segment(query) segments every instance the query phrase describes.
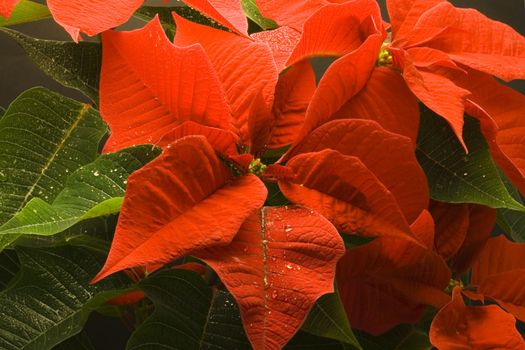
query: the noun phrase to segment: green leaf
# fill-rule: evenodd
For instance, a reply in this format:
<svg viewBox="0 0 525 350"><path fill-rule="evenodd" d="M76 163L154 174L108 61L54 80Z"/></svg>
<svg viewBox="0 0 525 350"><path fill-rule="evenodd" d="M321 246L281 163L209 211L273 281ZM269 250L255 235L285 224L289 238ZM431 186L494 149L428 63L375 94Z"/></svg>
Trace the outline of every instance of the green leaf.
<svg viewBox="0 0 525 350"><path fill-rule="evenodd" d="M525 242L525 214L521 212L503 208L497 210L497 223L509 237L515 242ZM506 176L502 172L500 174L507 189L516 201L523 203L523 201L518 190L517 190Z"/></svg>
<svg viewBox="0 0 525 350"><path fill-rule="evenodd" d="M317 336L338 340L346 343L350 345L355 349L362 349L353 333L349 323L343 306L338 293L331 293L323 296L315 303L302 327L302 330Z"/></svg>
<svg viewBox="0 0 525 350"><path fill-rule="evenodd" d="M467 155L445 120L431 112L427 110L421 114L421 123L416 154L418 159L428 178L431 196L435 200L453 203L476 203L495 208L505 208L525 211L525 207L511 197L499 176L497 168L490 155L489 149L479 129L479 122L473 118L465 117L465 122L463 136L469 151Z"/></svg>
<svg viewBox="0 0 525 350"><path fill-rule="evenodd" d="M108 252L116 226L117 220L117 216L113 215L108 217L101 217L82 221L71 227L57 234L49 236L35 235L23 235L18 238L15 243L16 246L39 248L46 248L67 245L82 247L104 254Z"/></svg>
<svg viewBox="0 0 525 350"><path fill-rule="evenodd" d="M254 0L242 0L243 9L247 17L253 21L263 29L266 30L274 29L278 27L277 23L273 20L267 18L262 15Z"/></svg>
<svg viewBox="0 0 525 350"><path fill-rule="evenodd" d="M39 198L33 198L23 209L4 225L0 227L0 236L10 235L15 239L20 235L52 235L62 232L80 221L84 220L118 213L125 193L127 179L130 174L140 168L160 154L160 149L149 145L142 145L124 149L115 153L103 155L93 162L78 169L67 179L65 188L60 192L51 205Z"/></svg>
<svg viewBox="0 0 525 350"><path fill-rule="evenodd" d="M219 29L224 30L229 30L217 22L205 16L196 10L187 6L165 7L143 6L134 13L134 17L148 23L157 15L168 37L173 38L176 30L176 26L171 13L174 12L180 16L193 22Z"/></svg>
<svg viewBox="0 0 525 350"><path fill-rule="evenodd" d="M4 350L22 349L27 350L44 350L49 349L80 332L90 312L116 295L122 293L122 289L129 287L129 283L122 278L115 277L107 279L95 285L90 285L89 281L101 267L105 256L82 248L72 247L61 247L50 249L16 248L22 266L20 275L16 282L0 294L0 348Z"/></svg>
<svg viewBox="0 0 525 350"><path fill-rule="evenodd" d="M19 270L20 264L17 256L14 250L6 250L0 253L0 291L5 289L11 282Z"/></svg>
<svg viewBox="0 0 525 350"><path fill-rule="evenodd" d="M53 348L53 350L95 350L88 337L84 332L82 332L66 340Z"/></svg>
<svg viewBox="0 0 525 350"><path fill-rule="evenodd" d="M37 197L51 203L64 187L68 176L78 168L93 161L97 156L100 141L107 131L107 127L98 113L87 105L64 97L43 88L34 88L21 94L11 105L0 122L0 225L4 224L22 210L31 199Z"/></svg>
<svg viewBox="0 0 525 350"><path fill-rule="evenodd" d="M370 350L428 350L432 349L432 345L430 344L428 335L424 332L411 325L401 325L388 332L379 336L373 336L363 332L356 332L356 335L360 343L363 347L363 349Z"/></svg>
<svg viewBox="0 0 525 350"><path fill-rule="evenodd" d="M0 16L0 27L10 26L12 25L36 21L51 17L51 13L46 6L39 4L33 1L21 0L15 7L9 19L5 19Z"/></svg>
<svg viewBox="0 0 525 350"><path fill-rule="evenodd" d="M85 42L78 43L37 39L6 28L0 28L5 33L13 39L25 50L27 54L42 71L62 85L79 90L98 105L98 100L99 80L101 68L101 43Z"/></svg>
<svg viewBox="0 0 525 350"><path fill-rule="evenodd" d="M221 290L212 291L198 275L191 271L179 270L175 269L159 273L141 282L139 286L155 305L155 311L132 335L127 346L127 350L139 349L144 350L173 349L188 350L208 348L229 349L251 349L244 333L237 305L229 293Z"/></svg>
<svg viewBox="0 0 525 350"><path fill-rule="evenodd" d="M1 107L0 108L0 120L2 118L5 112L5 109Z"/></svg>

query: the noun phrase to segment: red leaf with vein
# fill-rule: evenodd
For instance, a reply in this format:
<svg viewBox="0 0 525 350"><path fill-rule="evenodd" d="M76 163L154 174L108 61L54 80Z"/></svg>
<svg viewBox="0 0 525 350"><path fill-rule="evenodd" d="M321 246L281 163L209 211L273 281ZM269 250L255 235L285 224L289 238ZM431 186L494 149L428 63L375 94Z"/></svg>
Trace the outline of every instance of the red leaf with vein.
<svg viewBox="0 0 525 350"><path fill-rule="evenodd" d="M453 75L454 82L460 86L469 90L472 94L467 98L476 105L467 108L468 112L481 120L481 127L490 148L492 156L505 173L520 190L525 194L525 143L523 139L523 131L525 127L525 96L518 92L497 82L494 78L486 74L469 69L467 76L458 74Z"/></svg>
<svg viewBox="0 0 525 350"><path fill-rule="evenodd" d="M433 201L431 201L429 209L434 219L435 225L435 236L434 243L436 252L442 256L444 260L448 260L455 256L463 244L465 240L469 226L469 215L470 213L468 204L456 204Z"/></svg>
<svg viewBox="0 0 525 350"><path fill-rule="evenodd" d="M490 19L474 9L460 9L445 1L425 13L419 20L417 26L424 28L448 28L443 33L425 44L426 46L446 52L455 61L476 69L496 76L504 80L525 79L525 38L507 25Z"/></svg>
<svg viewBox="0 0 525 350"><path fill-rule="evenodd" d="M417 99L407 86L402 76L397 72L392 69L384 67L377 67L372 72L369 79L364 87L353 97L342 106L339 111L332 115L329 119L342 119L353 118L368 119L376 121L384 128L389 131L409 137L413 142L415 148L419 127L419 105Z"/></svg>
<svg viewBox="0 0 525 350"><path fill-rule="evenodd" d="M381 25L380 9L376 1L370 0L365 0L361 1L353 1L342 4L331 4L324 7L318 11L305 22L303 32L300 40L288 61L287 65L291 65L301 60L315 56L333 56L338 57L349 53L359 48L364 42L368 36L376 34L383 37ZM378 57L379 47L374 54L374 60Z"/></svg>
<svg viewBox="0 0 525 350"><path fill-rule="evenodd" d="M242 141L248 141L248 117L253 100L258 94L262 95L268 107L272 106L274 98L274 93L278 78L278 74L271 50L267 44L231 33L191 22L174 14L177 25L177 29L174 41L176 45L187 45L198 43L202 45L215 68L232 109L235 125L240 131Z"/></svg>
<svg viewBox="0 0 525 350"><path fill-rule="evenodd" d="M368 236L391 236L414 240L409 227L393 195L363 163L356 157L343 155L336 151L327 149L319 152L301 154L292 158L286 165L294 170L296 175L293 181L279 181L279 187L286 198L295 203L314 209L332 222L343 232Z"/></svg>
<svg viewBox="0 0 525 350"><path fill-rule="evenodd" d="M284 72L279 78L276 88L273 108L273 112L275 116L275 124L272 130L271 138L268 144L268 148L279 148L291 144L295 141L297 136L303 125L306 111L316 88L316 81L314 72L309 61L303 61L294 65Z"/></svg>
<svg viewBox="0 0 525 350"><path fill-rule="evenodd" d="M20 0L0 0L0 16L1 16L7 19L10 17L13 10L16 5Z"/></svg>
<svg viewBox="0 0 525 350"><path fill-rule="evenodd" d="M301 36L300 32L292 28L285 26L272 30L267 30L252 34L251 37L257 41L266 43L271 49L278 72L280 72L284 69L291 54L299 41Z"/></svg>
<svg viewBox="0 0 525 350"><path fill-rule="evenodd" d="M405 35L411 31L418 21L422 14L436 5L447 0L387 0L386 2L391 24L392 32L394 37L399 38Z"/></svg>
<svg viewBox="0 0 525 350"><path fill-rule="evenodd" d="M171 44L165 35L158 19L157 17L142 29L129 32L108 31L102 35L103 49L103 57L100 88L100 96L101 112L105 120L109 125L112 132L104 151L109 152L140 143L156 143L168 132L182 122L190 120L207 126L231 130L231 114L218 79L202 47L195 45L187 47L177 47Z"/></svg>
<svg viewBox="0 0 525 350"><path fill-rule="evenodd" d="M183 0L187 5L195 9L216 21L235 32L242 34L246 34L248 29L248 23L240 0Z"/></svg>
<svg viewBox="0 0 525 350"><path fill-rule="evenodd" d="M230 131L206 126L194 122L188 121L179 125L169 132L165 134L157 144L159 146L164 148L168 146L172 143L184 137L194 135L200 135L205 137L208 142L215 150L217 152L224 155L233 155L237 154L237 144L239 143L239 139L237 135Z"/></svg>
<svg viewBox="0 0 525 350"><path fill-rule="evenodd" d="M74 41L78 42L80 37L80 32L86 33L87 35L92 36L125 23L142 4L145 0L48 0L47 4L53 16L55 21L63 27L70 34Z"/></svg>
<svg viewBox="0 0 525 350"><path fill-rule="evenodd" d="M474 204L469 204L469 227L465 238L459 250L453 259L452 264L454 272L458 276L467 270L475 260L486 244L490 236L492 229L496 222L496 209Z"/></svg>
<svg viewBox="0 0 525 350"><path fill-rule="evenodd" d="M433 345L441 350L497 349L506 350L521 350L525 349L525 343L522 337L516 329L515 323L516 321L512 315L502 310L497 305L481 306L466 306L461 295L461 287L456 287L453 292L453 300L443 308L435 317L431 325L430 332L430 340Z"/></svg>
<svg viewBox="0 0 525 350"><path fill-rule="evenodd" d="M318 87L313 96L305 118L304 126L297 140L301 139L313 130L331 119L331 116L340 109L343 105L360 91L366 84L370 77L370 75L374 69L382 38L380 34L375 34L368 37L360 48L340 58L330 65L319 83Z"/></svg>
<svg viewBox="0 0 525 350"><path fill-rule="evenodd" d="M344 257L339 261L337 269L337 282L340 295L353 328L361 329L374 335L380 334L401 323L413 323L418 321L423 314L426 305L442 306L448 302L449 296L442 290L448 285L450 277L450 271L444 261L436 254L430 250L402 239L396 239L381 237L370 243L347 251Z"/></svg>
<svg viewBox="0 0 525 350"><path fill-rule="evenodd" d="M472 267L472 283L478 285L477 292L482 294L486 297L494 300L508 311L512 313L520 320L525 321L525 290L523 287L525 284L525 244L521 243L514 243L502 235L490 239Z"/></svg>
<svg viewBox="0 0 525 350"><path fill-rule="evenodd" d="M164 151L162 155L129 177L126 193L111 249L106 263L94 280L97 281L117 271L132 267L156 263L165 263L199 249L220 245L227 245L233 238L246 218L264 203L267 193L265 186L256 176L250 175L234 178L228 168L222 163L204 137L200 136L189 136L177 141Z"/></svg>
<svg viewBox="0 0 525 350"><path fill-rule="evenodd" d="M318 214L308 209L297 207L266 207L248 218L230 245L223 247L212 248L196 254L199 258L207 262L217 273L239 304L241 315L246 333L254 349L281 349L299 329L315 301L324 294L332 292L336 263L344 253L344 244L337 231L328 221Z"/></svg>
<svg viewBox="0 0 525 350"><path fill-rule="evenodd" d="M470 92L456 85L450 80L444 76L435 72L422 68L418 70L408 58L406 59L403 71L403 76L408 86L415 96L429 108L444 118L449 124L464 148L466 149L462 136L464 120L464 102L466 97Z"/></svg>
<svg viewBox="0 0 525 350"><path fill-rule="evenodd" d="M341 120L331 121L316 129L306 137L289 152L285 155L284 160L290 159L299 154L309 152L317 152L326 149L333 149L344 155L357 157L393 195L407 221L412 223L428 205L429 197L428 186L425 174L417 162L412 143L408 138L386 131L373 121L356 119Z"/></svg>

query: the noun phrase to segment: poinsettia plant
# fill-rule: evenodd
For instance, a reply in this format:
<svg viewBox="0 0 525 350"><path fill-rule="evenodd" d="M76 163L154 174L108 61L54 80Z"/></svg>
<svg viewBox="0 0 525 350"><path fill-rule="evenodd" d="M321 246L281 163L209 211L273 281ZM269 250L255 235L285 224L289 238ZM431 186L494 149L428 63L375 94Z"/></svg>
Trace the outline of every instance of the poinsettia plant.
<svg viewBox="0 0 525 350"><path fill-rule="evenodd" d="M140 0L48 0L46 5L27 0L0 0L0 31L17 42L43 71L60 83L83 93L90 102L80 102L38 86L20 94L0 115L0 349L93 349L83 325L92 311L120 319L132 331L126 349L304 349L525 349L525 204L525 97L504 82L525 78L525 38L510 27L471 9L458 8L444 0L387 0L388 19L383 18L376 0L186 0L152 8ZM62 42L32 38L8 27L50 17L68 32L73 41ZM312 69L317 57L331 58L325 72ZM133 16L139 25L133 31L119 28Z"/></svg>

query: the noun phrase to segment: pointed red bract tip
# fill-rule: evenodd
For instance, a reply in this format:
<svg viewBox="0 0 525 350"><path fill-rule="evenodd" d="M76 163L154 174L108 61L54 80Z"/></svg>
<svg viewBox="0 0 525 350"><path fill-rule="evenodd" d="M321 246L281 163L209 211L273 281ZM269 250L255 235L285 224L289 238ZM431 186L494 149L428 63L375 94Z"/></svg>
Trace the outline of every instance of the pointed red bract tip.
<svg viewBox="0 0 525 350"><path fill-rule="evenodd" d="M124 201L110 251L105 265L92 282L98 281L111 274L127 268L152 264L162 264L204 248L225 245L231 241L246 218L264 203L267 193L266 186L255 176L250 174L235 178L218 157L215 151L203 136L189 136L177 141L164 150L163 154L129 177Z"/></svg>
<svg viewBox="0 0 525 350"><path fill-rule="evenodd" d="M115 0L111 1L103 0L48 0L47 4L56 22L65 28L65 29L72 37L74 41L78 41L80 37L80 32L93 36L102 32L118 26L126 22L132 15L142 4L145 0Z"/></svg>

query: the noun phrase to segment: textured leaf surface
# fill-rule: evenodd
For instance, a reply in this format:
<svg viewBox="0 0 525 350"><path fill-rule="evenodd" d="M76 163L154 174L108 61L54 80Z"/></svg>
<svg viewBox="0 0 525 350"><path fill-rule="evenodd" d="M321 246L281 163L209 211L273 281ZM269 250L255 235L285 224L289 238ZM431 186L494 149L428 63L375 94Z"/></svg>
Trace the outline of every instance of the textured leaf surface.
<svg viewBox="0 0 525 350"><path fill-rule="evenodd" d="M205 138L201 136L189 136L176 142L166 149L162 155L129 177L127 190L111 250L104 268L95 279L97 280L122 269L156 263L165 263L199 249L211 246L228 244L240 228L242 223L249 215L263 204L267 194L264 184L255 176L250 174L234 179L229 169L223 164Z"/></svg>
<svg viewBox="0 0 525 350"><path fill-rule="evenodd" d="M460 249L466 238L470 223L469 218L469 208L468 204L456 204L432 201L429 209L433 217L435 224L435 235L434 244L436 252L440 254L444 260L448 260L454 256Z"/></svg>
<svg viewBox="0 0 525 350"><path fill-rule="evenodd" d="M263 16L258 8L255 0L241 0L242 6L247 17L253 21L263 29L266 30L274 29L278 27L277 23L271 19L266 18Z"/></svg>
<svg viewBox="0 0 525 350"><path fill-rule="evenodd" d="M295 203L314 209L332 222L343 232L368 236L394 236L412 239L412 233L393 195L357 157L343 155L336 151L327 149L319 152L304 153L294 157L286 164L294 170L296 175L293 181L280 181L279 186L286 198Z"/></svg>
<svg viewBox="0 0 525 350"><path fill-rule="evenodd" d="M461 349L487 349L492 348L506 350L521 350L525 349L525 344L524 340L515 327L515 318L495 305L483 306L466 306L462 298L461 291L459 287L453 291L453 300L442 309L436 316L432 324L430 331L430 339L433 345L440 349L446 350Z"/></svg>
<svg viewBox="0 0 525 350"><path fill-rule="evenodd" d="M105 147L105 151L115 151L124 147L142 143L157 143L164 135L182 122L190 120L208 126L229 130L231 126L231 114L216 74L203 49L198 44L187 47L178 47L171 44L164 33L157 17L140 30L128 32L107 31L102 35L103 47L103 59L100 89L101 113L110 126L112 134Z"/></svg>
<svg viewBox="0 0 525 350"><path fill-rule="evenodd" d="M429 196L427 182L423 171L417 162L412 141L403 136L386 131L373 121L358 119L347 119L327 122L313 131L286 154L285 159L289 159L298 154L309 152L317 152L326 149L333 149L344 155L356 157L363 163L394 196L407 221L411 224L428 205Z"/></svg>
<svg viewBox="0 0 525 350"><path fill-rule="evenodd" d="M256 40L268 44L272 52L277 68L278 72L280 72L286 67L286 63L300 39L301 36L299 32L292 28L284 26L285 27L280 27L274 30L268 30L252 34L251 37Z"/></svg>
<svg viewBox="0 0 525 350"><path fill-rule="evenodd" d="M479 130L479 124L471 118L465 118L464 140L470 152L466 155L461 145L454 137L451 131L443 120L438 118L427 110L422 115L421 126L416 154L421 165L425 171L429 180L431 198L441 201L456 203L475 203L489 206L495 208L506 208L518 210L524 210L523 206L512 198L506 189L491 158L488 147Z"/></svg>
<svg viewBox="0 0 525 350"><path fill-rule="evenodd" d="M22 1L16 0L2 0L0 3L0 16L5 17L0 19L0 27L10 26L12 25L36 21L50 17L51 15L47 7L33 1L23 0ZM12 9L12 5L18 3L10 14L9 13Z"/></svg>
<svg viewBox="0 0 525 350"><path fill-rule="evenodd" d="M196 255L207 262L217 273L222 281L238 302L246 333L254 349L281 349L299 329L315 301L322 295L333 291L333 282L337 260L344 254L343 242L335 228L323 217L308 209L296 207L265 207L247 219L230 245L224 247L210 248Z"/></svg>
<svg viewBox="0 0 525 350"><path fill-rule="evenodd" d="M235 125L240 133L240 137L244 140L248 139L247 129L249 110L253 102L260 94L269 109L273 105L275 87L277 83L278 74L271 50L265 43L256 41L236 34L193 23L180 17L175 17L177 25L177 32L173 43L183 46L194 44L202 44L216 71L231 108Z"/></svg>
<svg viewBox="0 0 525 350"><path fill-rule="evenodd" d="M225 26L231 30L240 34L247 34L248 25L246 16L243 10L242 1L240 0L183 0L186 4Z"/></svg>
<svg viewBox="0 0 525 350"><path fill-rule="evenodd" d="M521 243L514 243L501 235L490 239L474 264L472 268L472 283L478 285L478 292L483 294L486 298L490 298L498 302L503 308L512 313L520 320L525 320L525 292L523 289L523 283L525 283L525 244Z"/></svg>
<svg viewBox="0 0 525 350"><path fill-rule="evenodd" d="M424 45L446 52L453 60L475 69L498 77L505 80L521 79L525 78L525 38L508 25L489 19L478 11L473 9L462 9L456 8L448 2L444 1L427 12L420 18L416 26L423 28L448 28L445 32Z"/></svg>
<svg viewBox="0 0 525 350"><path fill-rule="evenodd" d="M111 291L125 286L121 280L109 280L96 286L90 285L89 280L101 265L103 256L88 251L82 248L70 247L62 247L50 249L35 249L23 248L16 249L22 266L22 272L16 283L6 290L0 293L0 309L3 316L0 322L0 347L7 350L24 349L32 349L37 350L48 349L74 335L80 331L90 312L109 299L113 295Z"/></svg>
<svg viewBox="0 0 525 350"><path fill-rule="evenodd" d="M100 0L49 0L47 4L53 16L54 20L62 26L71 36L76 43L81 39L80 32L93 36L107 30L125 23L132 15L136 9L141 6L144 0L118 0L114 1Z"/></svg>
<svg viewBox="0 0 525 350"><path fill-rule="evenodd" d="M403 77L407 85L416 97L426 106L446 120L454 132L455 135L464 147L467 148L463 139L464 135L463 131L464 121L464 106L465 98L469 95L469 91L454 84L451 80L437 72L431 71L423 68L419 69L415 67L408 57L403 70Z"/></svg>
<svg viewBox="0 0 525 350"><path fill-rule="evenodd" d="M352 1L340 4L328 4L307 19L302 30L302 36L288 61L287 65L291 65L306 58L321 56L332 56L339 57L356 50L367 41L370 35L383 35L377 27L380 26L381 20L379 6L376 1L368 0L361 1ZM377 58L378 47L373 58Z"/></svg>
<svg viewBox="0 0 525 350"><path fill-rule="evenodd" d="M302 330L315 335L341 341L352 346L357 349L361 348L350 326L341 300L337 291L323 296L315 303L303 325Z"/></svg>
<svg viewBox="0 0 525 350"><path fill-rule="evenodd" d="M518 242L525 243L525 216L522 212L506 209L498 209L497 214L497 223L513 241ZM518 201L523 204L523 200L522 200L518 191L503 174L502 178L505 185L510 194Z"/></svg>
<svg viewBox="0 0 525 350"><path fill-rule="evenodd" d="M372 72L368 81L361 91L344 104L330 119L344 119L351 118L368 119L376 121L386 130L408 137L413 141L415 145L419 128L419 106L416 98L406 85L401 75L389 68L383 67L376 67Z"/></svg>
<svg viewBox="0 0 525 350"><path fill-rule="evenodd" d="M34 197L38 197L47 202L51 202L64 187L67 176L78 168L96 159L100 141L107 129L97 113L88 106L66 98L42 88L34 88L23 93L13 102L0 122L0 224L4 224L16 214Z"/></svg>
<svg viewBox="0 0 525 350"><path fill-rule="evenodd" d="M101 65L101 46L97 43L86 42L76 43L57 41L36 39L12 30L3 29L3 31L16 41L26 52L28 55L42 71L61 84L68 87L74 88L82 92L98 105L98 98L99 80Z"/></svg>
<svg viewBox="0 0 525 350"><path fill-rule="evenodd" d="M423 13L437 4L447 0L387 0L386 2L393 34L396 39L400 39L411 31Z"/></svg>
<svg viewBox="0 0 525 350"><path fill-rule="evenodd" d="M275 98L273 108L273 112L275 116L275 123L273 127L268 147L273 149L283 147L293 143L302 127L304 120L307 108L316 88L315 74L309 61L303 61L291 67L280 76L276 87Z"/></svg>
<svg viewBox="0 0 525 350"><path fill-rule="evenodd" d="M220 290L212 291L198 275L193 272L181 270L172 270L157 274L141 282L140 287L155 304L155 311L132 335L125 349L130 350L139 349L143 350L174 349L250 349L249 343L244 334L237 305L229 293Z"/></svg>
<svg viewBox="0 0 525 350"><path fill-rule="evenodd" d="M263 16L274 20L281 26L289 26L301 32L303 25L307 18L311 16L315 11L326 5L326 0L300 0L296 1L280 0L255 0L255 1Z"/></svg>
<svg viewBox="0 0 525 350"><path fill-rule="evenodd" d="M375 68L375 63L377 59L377 53L383 40L380 34L374 34L369 36L359 48L352 52L340 58L331 64L323 76L313 96L307 111L303 128L297 139L299 140L313 130L332 119L333 114L340 110L343 105L360 91L366 84L370 77L370 75Z"/></svg>
<svg viewBox="0 0 525 350"><path fill-rule="evenodd" d="M471 91L469 98L473 105L466 111L480 120L481 130L489 144L491 154L495 161L512 183L525 193L525 142L523 142L523 130L525 126L525 122L522 116L525 111L525 96L517 91L498 82L492 76L469 69L468 75L458 74L453 78L455 83Z"/></svg>
<svg viewBox="0 0 525 350"><path fill-rule="evenodd" d="M452 264L455 273L459 275L468 270L482 250L490 237L492 231L496 220L496 210L485 206L474 204L468 204L469 218L469 226L466 235L460 248L453 259Z"/></svg>
<svg viewBox="0 0 525 350"><path fill-rule="evenodd" d="M0 291L4 290L15 276L19 270L20 264L17 256L15 250L5 250L0 253Z"/></svg>
<svg viewBox="0 0 525 350"><path fill-rule="evenodd" d="M154 149L149 144L132 148L125 149L117 153L103 155L93 162L76 170L67 180L65 187L58 195L51 205L38 198L34 198L16 215L0 228L0 235L8 235L16 237L23 234L38 235L52 235L64 231L78 222L86 219L118 213L124 196L127 178L132 172L139 169L160 153L160 149Z"/></svg>
<svg viewBox="0 0 525 350"><path fill-rule="evenodd" d="M421 317L425 308L428 304L440 307L448 302L449 296L442 291L448 285L450 277L450 271L444 261L434 252L406 240L381 237L371 242L348 251L338 264L337 278L338 288L350 322L354 328L362 330L374 335L378 335L401 323L413 323L418 321Z"/></svg>
<svg viewBox="0 0 525 350"><path fill-rule="evenodd" d="M157 14L164 29L171 39L175 35L176 27L171 13L174 12L178 15L191 21L212 27L219 29L228 30L223 26L192 8L187 6L166 7L142 6L134 13L134 17L147 23L154 19Z"/></svg>

